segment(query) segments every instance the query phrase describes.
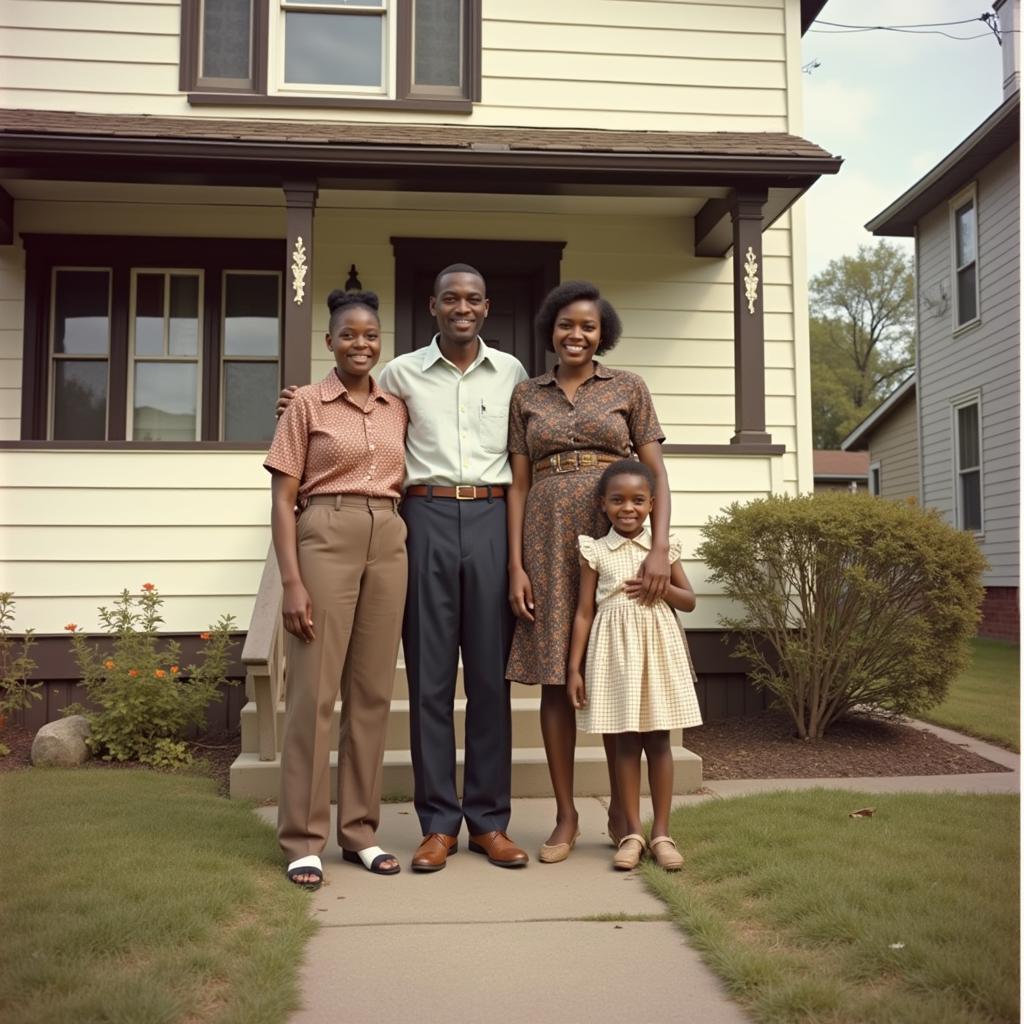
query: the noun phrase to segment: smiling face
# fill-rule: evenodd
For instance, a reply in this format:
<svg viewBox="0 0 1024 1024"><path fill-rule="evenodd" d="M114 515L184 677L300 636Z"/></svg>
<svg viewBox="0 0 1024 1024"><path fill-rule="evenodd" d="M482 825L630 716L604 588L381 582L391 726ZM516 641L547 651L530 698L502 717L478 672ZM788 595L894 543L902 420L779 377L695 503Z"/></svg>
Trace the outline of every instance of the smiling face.
<svg viewBox="0 0 1024 1024"><path fill-rule="evenodd" d="M431 315L435 317L442 341L459 346L467 345L475 341L481 330L489 310L489 304L484 281L474 273L454 272L443 276L438 283L437 294L430 298L429 307Z"/></svg>
<svg viewBox="0 0 1024 1024"><path fill-rule="evenodd" d="M337 368L342 380L355 380L365 377L377 363L380 353L380 326L378 318L372 310L364 306L354 305L345 308L335 314L331 323L331 331L326 336L327 347L334 353Z"/></svg>
<svg viewBox="0 0 1024 1024"><path fill-rule="evenodd" d="M560 364L567 366L576 366L591 362L601 341L601 322L600 311L597 303L591 300L580 299L561 309L555 319L552 337L552 345Z"/></svg>
<svg viewBox="0 0 1024 1024"><path fill-rule="evenodd" d="M608 480L602 502L602 507L612 525L618 533L632 538L640 533L653 505L653 499L648 482L642 475L631 473L620 473Z"/></svg>

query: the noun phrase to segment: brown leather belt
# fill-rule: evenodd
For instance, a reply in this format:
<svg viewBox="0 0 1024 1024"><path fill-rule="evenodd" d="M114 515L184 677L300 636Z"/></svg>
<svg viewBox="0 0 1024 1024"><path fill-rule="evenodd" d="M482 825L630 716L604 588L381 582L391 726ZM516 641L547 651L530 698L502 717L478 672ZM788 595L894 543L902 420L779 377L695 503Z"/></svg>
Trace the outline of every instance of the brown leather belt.
<svg viewBox="0 0 1024 1024"><path fill-rule="evenodd" d="M460 485L454 486L412 485L405 489L405 496L422 496L440 498L453 498L457 500L491 500L505 497L505 487L493 485Z"/></svg>
<svg viewBox="0 0 1024 1024"><path fill-rule="evenodd" d="M548 472L559 474L575 472L585 468L592 468L602 465L607 465L620 460L622 456L600 452L572 450L558 453L535 463L533 467L534 479Z"/></svg>

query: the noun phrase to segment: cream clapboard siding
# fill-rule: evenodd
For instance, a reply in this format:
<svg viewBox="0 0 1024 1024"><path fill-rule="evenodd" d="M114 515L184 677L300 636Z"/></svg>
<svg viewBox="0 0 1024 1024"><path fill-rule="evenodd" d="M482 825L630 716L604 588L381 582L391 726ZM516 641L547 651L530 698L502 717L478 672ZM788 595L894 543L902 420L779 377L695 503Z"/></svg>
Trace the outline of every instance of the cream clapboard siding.
<svg viewBox="0 0 1024 1024"><path fill-rule="evenodd" d="M920 482L916 401L912 398L903 402L870 436L870 461L880 463L881 496L888 499L920 499Z"/></svg>
<svg viewBox="0 0 1024 1024"><path fill-rule="evenodd" d="M20 435L21 389L24 300L24 254L18 245L0 246L0 440L16 440Z"/></svg>
<svg viewBox="0 0 1024 1024"><path fill-rule="evenodd" d="M124 587L154 581L167 597L166 629L201 630L218 614L231 611L245 626L269 537L269 484L257 452L76 452L0 451L1 587L19 595L19 624L57 633L68 620L94 629L96 608ZM624 200L626 212L615 213L613 201L467 196L457 211L458 234L467 237L566 241L561 276L595 278L622 313L626 335L606 361L639 371L648 382L670 443L727 443L733 429L731 262L693 257L689 220L681 216L639 215L643 201ZM683 534L687 570L702 599L688 625L712 629L727 603L705 581L704 567L693 559L702 523L732 501L802 489L797 453L798 413L790 217L785 217L764 236L768 429L788 450L780 457L669 457L674 527ZM383 295L384 354L392 355L394 270L390 236L446 237L452 234L453 214L450 197L323 193L316 219L312 299L318 312L342 270L355 261L364 284ZM120 206L117 222L143 234L263 236L283 233L283 210L260 205L268 196L257 193L252 204L227 207L186 202L180 192L152 189L144 201L134 189ZM55 202L36 197L18 200L19 231L99 232L110 224L110 209L99 191L94 202ZM324 316L316 313L311 377L316 380L330 369L322 344ZM0 387L20 386L12 361Z"/></svg>
<svg viewBox="0 0 1024 1024"><path fill-rule="evenodd" d="M918 363L918 394L921 422L921 458L924 504L940 509L948 520L954 522L953 401L977 391L981 397L983 535L979 544L990 566L984 577L986 586L1018 586L1019 577L1020 489L1020 312L1019 145L1014 146L986 167L977 177L979 296L980 323L953 336L952 301L941 314L922 305ZM918 283L921 296L934 301L941 287L948 297L953 294L951 221L948 204L944 203L919 221Z"/></svg>
<svg viewBox="0 0 1024 1024"><path fill-rule="evenodd" d="M0 103L8 107L209 117L391 120L489 125L714 131L718 130L795 131L792 120L793 63L799 75L799 0L483 0L482 100L468 116L407 112L244 107L190 107L178 87L180 4L163 0L0 0Z"/></svg>

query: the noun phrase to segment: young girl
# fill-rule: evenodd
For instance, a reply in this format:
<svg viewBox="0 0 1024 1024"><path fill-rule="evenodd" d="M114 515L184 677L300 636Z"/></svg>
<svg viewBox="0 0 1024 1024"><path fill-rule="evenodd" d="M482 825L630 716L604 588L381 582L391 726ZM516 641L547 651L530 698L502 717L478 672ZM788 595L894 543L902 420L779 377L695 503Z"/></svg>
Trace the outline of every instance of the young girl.
<svg viewBox="0 0 1024 1024"><path fill-rule="evenodd" d="M641 831L639 806L642 751L646 754L654 814L650 851L656 862L667 870L679 870L683 861L667 831L673 788L673 765L669 729L697 726L702 722L694 689L694 677L685 641L672 609L691 612L696 598L681 566L679 539L669 536L670 583L663 599L642 604L642 582L637 571L651 548L651 535L644 527L653 505L654 475L645 464L625 458L608 466L598 484L599 499L612 527L608 534L597 539L580 535L581 569L580 586L568 661L567 692L584 732L615 734L615 773L629 833L620 840L613 862L616 869L629 870L637 866L647 846ZM585 675L581 670L586 651Z"/></svg>

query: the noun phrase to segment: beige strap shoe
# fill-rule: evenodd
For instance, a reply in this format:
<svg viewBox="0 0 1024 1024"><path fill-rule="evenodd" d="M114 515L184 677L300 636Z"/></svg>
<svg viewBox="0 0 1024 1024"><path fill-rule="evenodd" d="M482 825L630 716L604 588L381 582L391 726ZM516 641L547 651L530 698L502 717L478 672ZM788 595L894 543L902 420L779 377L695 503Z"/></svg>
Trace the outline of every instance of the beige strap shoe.
<svg viewBox="0 0 1024 1024"><path fill-rule="evenodd" d="M670 836L660 836L651 839L650 846L651 854L657 864L665 870L670 871L680 870L685 860L678 851L675 841Z"/></svg>
<svg viewBox="0 0 1024 1024"><path fill-rule="evenodd" d="M615 869L628 871L637 867L646 849L646 841L643 835L633 833L625 836L619 841L618 849L613 859L613 865Z"/></svg>

